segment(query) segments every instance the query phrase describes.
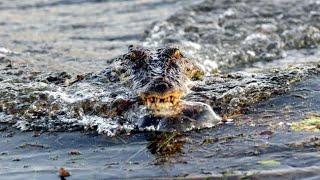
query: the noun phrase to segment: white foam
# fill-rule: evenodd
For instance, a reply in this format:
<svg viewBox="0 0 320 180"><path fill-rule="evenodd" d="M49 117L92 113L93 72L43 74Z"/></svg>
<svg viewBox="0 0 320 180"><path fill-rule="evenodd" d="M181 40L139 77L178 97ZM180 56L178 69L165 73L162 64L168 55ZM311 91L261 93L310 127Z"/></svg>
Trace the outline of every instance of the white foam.
<svg viewBox="0 0 320 180"><path fill-rule="evenodd" d="M198 66L201 66L202 70L203 68L205 72L209 73L213 71L214 70L218 70L218 66L219 67L217 63L218 62L213 61L209 59L205 59L201 65Z"/></svg>
<svg viewBox="0 0 320 180"><path fill-rule="evenodd" d="M267 38L267 36L261 33L254 33L249 35L245 38L244 43L252 42L250 41L255 41L255 42L260 39L261 40L266 40Z"/></svg>
<svg viewBox="0 0 320 180"><path fill-rule="evenodd" d="M73 92L69 92L64 89L66 88L60 87L57 88L53 91L44 91L44 93L46 93L50 96L51 96L55 99L59 99L67 103L73 103L86 99L95 98L101 96L105 97L104 98L103 101L107 101L109 100L106 96L109 94L102 89L98 89L96 86L95 89L92 89L92 85L84 83L80 84L78 84L78 89L81 89L81 91Z"/></svg>
<svg viewBox="0 0 320 180"><path fill-rule="evenodd" d="M12 51L3 47L0 47L0 53L3 54L9 54L14 53Z"/></svg>
<svg viewBox="0 0 320 180"><path fill-rule="evenodd" d="M13 126L16 127L21 130L24 131L28 130L30 128L28 127L29 123L28 122L24 120L19 120L21 121L17 121L17 123Z"/></svg>
<svg viewBox="0 0 320 180"><path fill-rule="evenodd" d="M13 115L6 115L5 113L1 112L0 115L0 122L3 123L7 123L11 122L13 117L11 116Z"/></svg>
<svg viewBox="0 0 320 180"><path fill-rule="evenodd" d="M236 14L235 10L231 8L228 9L220 15L219 14L219 18L230 17L237 15Z"/></svg>

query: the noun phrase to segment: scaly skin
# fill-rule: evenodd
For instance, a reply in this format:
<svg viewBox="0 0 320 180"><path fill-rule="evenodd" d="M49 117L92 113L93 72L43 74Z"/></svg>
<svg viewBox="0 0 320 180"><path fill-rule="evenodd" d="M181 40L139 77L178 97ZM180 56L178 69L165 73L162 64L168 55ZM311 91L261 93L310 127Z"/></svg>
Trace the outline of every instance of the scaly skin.
<svg viewBox="0 0 320 180"><path fill-rule="evenodd" d="M138 124L144 127L146 126L159 125L160 121L165 119L165 129L181 129L172 124L169 125L166 123L172 120L182 122L188 121L198 122L203 125L194 125L200 127L205 126L209 127L221 119L212 110L208 105L202 103L192 102L186 102L182 100L190 91L196 81L202 80L205 72L191 59L185 57L179 49L175 47L168 47L160 48L155 51L140 47L129 46L129 51L120 57L108 68L98 75L99 80L93 79L100 82L102 77L106 78L113 83L121 83L132 95L130 100L120 100L120 104L125 104L126 108L118 108L124 106L116 106L113 111L119 112L128 111L129 107L128 104L140 105L132 109L146 114ZM146 106L146 112L141 112ZM134 118L127 117L129 120Z"/></svg>
<svg viewBox="0 0 320 180"><path fill-rule="evenodd" d="M108 69L104 72L109 79L115 83L119 81L128 88L140 98L148 108L151 111L156 115L164 115L171 116L178 113L181 100L181 98L187 94L192 86L192 82L200 79L203 77L204 73L192 60L185 57L178 48L170 47L160 48L155 52L139 47L129 46L129 52L125 54L120 58Z"/></svg>

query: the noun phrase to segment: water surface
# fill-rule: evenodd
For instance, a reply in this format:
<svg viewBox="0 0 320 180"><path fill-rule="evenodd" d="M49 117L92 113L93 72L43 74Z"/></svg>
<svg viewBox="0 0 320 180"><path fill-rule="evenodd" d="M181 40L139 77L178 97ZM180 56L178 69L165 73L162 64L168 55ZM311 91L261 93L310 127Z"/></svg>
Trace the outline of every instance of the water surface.
<svg viewBox="0 0 320 180"><path fill-rule="evenodd" d="M201 2L170 0L133 1L97 0L11 1L0 2L0 47L0 59L12 61L13 65L24 64L38 71L65 71L75 74L99 71L108 65L111 59L123 53L129 44L141 44L151 47L161 46L171 42L185 49L190 56L195 58L210 70L217 68L222 71L231 71L262 72L269 68L283 68L300 63L319 63L320 24L319 18L320 0L302 1L256 1L214 1L209 0ZM320 158L319 154L320 132L296 131L291 130L291 124L312 116L320 116L320 75L315 75L292 85L288 93L276 96L249 107L245 114L229 117L230 121L220 124L214 128L182 133L137 133L108 137L95 131L83 130L75 132L25 132L18 130L7 123L0 123L0 177L8 179L32 178L37 179L58 177L57 170L62 166L72 173L71 179L110 178L175 177L225 177L234 178L247 177L271 179L275 178L290 179L309 178L320 179ZM70 152L79 152L74 155Z"/></svg>

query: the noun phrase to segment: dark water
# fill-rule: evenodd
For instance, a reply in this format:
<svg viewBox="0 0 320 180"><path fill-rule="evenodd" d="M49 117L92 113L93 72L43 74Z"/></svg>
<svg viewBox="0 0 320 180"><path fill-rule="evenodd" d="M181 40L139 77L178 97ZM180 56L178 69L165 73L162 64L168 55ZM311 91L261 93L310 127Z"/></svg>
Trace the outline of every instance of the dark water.
<svg viewBox="0 0 320 180"><path fill-rule="evenodd" d="M99 0L10 1L0 1L0 46L13 52L9 53L4 49L0 49L0 56L6 54L14 64L27 64L32 68L43 71L67 71L74 74L98 71L109 64L109 60L124 52L129 44L142 44L153 47L174 43L188 50L188 54L193 55L209 69L221 67L226 71L244 70L248 72L259 71L269 68L282 68L299 63L314 63L320 61L319 48L320 30L319 18L320 0L302 1L248 1L203 1L196 2L172 0L131 1ZM58 178L58 168L63 167L72 173L70 179L96 179L158 177L207 177L224 178L283 179L320 178L320 132L296 131L291 130L291 124L311 116L320 116L320 77L316 75L293 85L287 94L280 95L251 106L246 114L230 117L233 121L221 124L215 128L189 132L181 134L177 133L142 133L109 137L89 131L73 132L22 132L4 123L0 125L0 177L4 179L53 179ZM71 151L80 151L80 155L70 155Z"/></svg>
<svg viewBox="0 0 320 180"><path fill-rule="evenodd" d="M311 114L320 114L320 104L320 80L318 76L303 82L296 84L288 94L281 96L277 96L254 107L249 114L234 117L234 123L221 124L215 128L182 134L137 134L118 136L112 138L87 132L65 133L61 132L53 133L45 133L38 136L36 132L20 132L2 124L1 129L7 127L8 129L1 132L1 144L0 151L1 166L0 173L2 178L18 179L28 177L37 179L57 177L57 168L66 167L72 174L71 179L106 178L114 178L121 177L125 178L154 177L225 177L249 177L262 179L312 177L316 179L320 177L320 163L319 149L320 133L300 132L290 131L289 123L299 121ZM80 151L81 155L69 155L72 150Z"/></svg>

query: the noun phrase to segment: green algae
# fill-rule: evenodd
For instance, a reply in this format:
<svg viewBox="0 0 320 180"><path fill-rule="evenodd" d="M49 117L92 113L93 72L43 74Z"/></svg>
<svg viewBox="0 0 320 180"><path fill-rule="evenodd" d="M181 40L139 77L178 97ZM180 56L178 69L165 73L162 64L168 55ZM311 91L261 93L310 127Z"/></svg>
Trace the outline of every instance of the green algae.
<svg viewBox="0 0 320 180"><path fill-rule="evenodd" d="M267 160L262 160L258 162L260 164L264 166L277 166L281 164L279 161L270 159L265 159Z"/></svg>
<svg viewBox="0 0 320 180"><path fill-rule="evenodd" d="M291 128L292 130L297 131L305 131L316 132L320 132L320 116L312 116L305 119L300 122L294 123L292 123Z"/></svg>

